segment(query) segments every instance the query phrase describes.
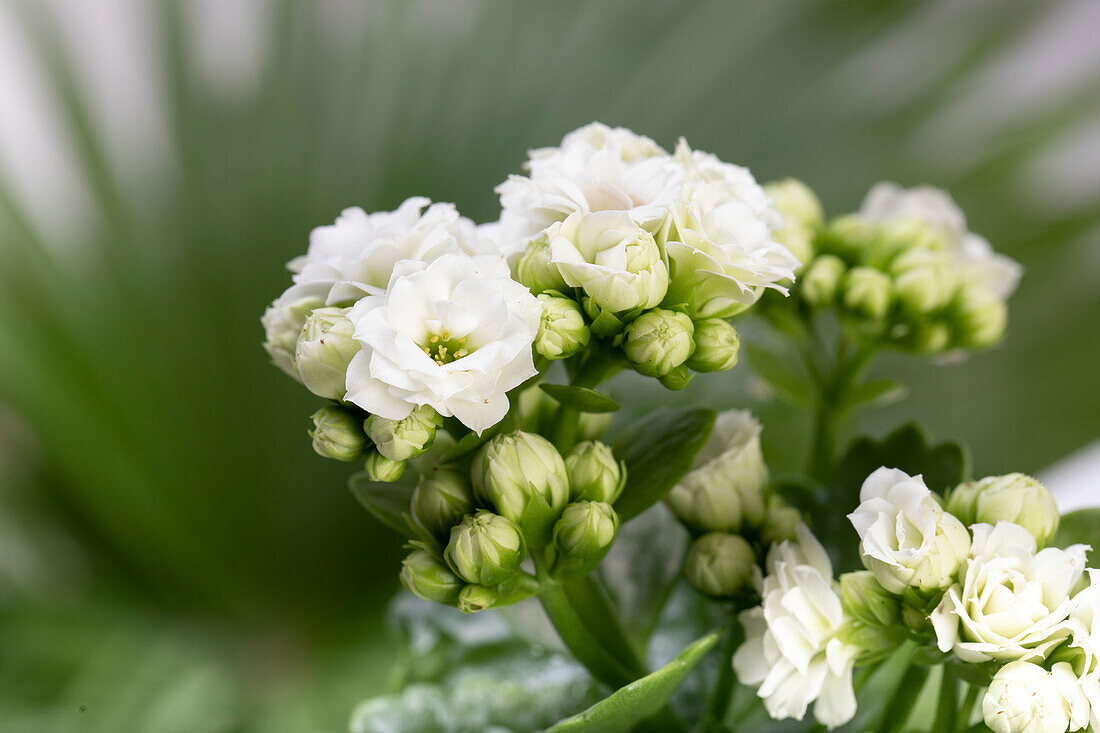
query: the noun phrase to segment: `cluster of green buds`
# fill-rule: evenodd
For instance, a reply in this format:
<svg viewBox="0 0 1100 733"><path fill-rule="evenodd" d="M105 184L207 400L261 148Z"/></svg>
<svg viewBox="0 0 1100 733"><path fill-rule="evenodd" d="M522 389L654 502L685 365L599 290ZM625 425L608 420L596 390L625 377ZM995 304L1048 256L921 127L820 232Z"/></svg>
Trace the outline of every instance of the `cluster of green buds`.
<svg viewBox="0 0 1100 733"><path fill-rule="evenodd" d="M653 231L632 221L624 212L610 211L575 215L553 225L529 241L514 268L515 278L537 295L544 309L534 345L536 354L547 360L569 359L593 344L622 353L627 363L641 374L659 379L667 388L680 389L687 385L694 372L726 371L736 365L740 343L738 333L725 317L706 317L695 314L686 305L665 303L670 280L667 259ZM601 263L616 262L612 268Z"/></svg>
<svg viewBox="0 0 1100 733"><path fill-rule="evenodd" d="M1007 324L1007 298L1014 285L1017 266L1005 257L992 253L984 239L965 231L961 213L943 192L929 193L923 189L891 192L901 203L893 205L898 211L875 209L822 222L819 209L806 203L808 196L788 193L797 189L791 181L768 186L775 200L804 212L788 245L797 247L802 238L811 237L813 243L803 249L808 252L789 306L814 312L832 308L857 334L892 348L917 354L937 354L958 349L978 350L992 346L1002 338ZM918 198L929 211L922 211L906 197Z"/></svg>
<svg viewBox="0 0 1100 733"><path fill-rule="evenodd" d="M684 575L697 590L713 598L732 598L748 588L752 580L753 570L769 545L791 538L801 519L799 512L785 503L779 495L769 492L769 474L760 446L760 425L748 411L732 410L719 414L707 443L697 456L693 468L665 497L665 504L694 537L684 564Z"/></svg>
<svg viewBox="0 0 1100 733"><path fill-rule="evenodd" d="M584 440L563 455L546 439L534 433L517 431L492 437L467 464L444 464L422 475L411 499L409 515L419 535L404 563L401 578L405 587L417 596L456 607L468 613L513 603L534 593L540 582L556 582L590 573L608 552L618 532L619 519L612 505L625 486L625 469L605 443Z"/></svg>
<svg viewBox="0 0 1100 733"><path fill-rule="evenodd" d="M442 419L435 410L427 406L416 407L407 417L400 420L392 420L368 414L351 405L341 404L328 404L312 415L314 425L310 433L315 451L321 456L342 461L363 460L366 473L372 481L395 482L403 475L408 461L422 456L430 449L442 424Z"/></svg>

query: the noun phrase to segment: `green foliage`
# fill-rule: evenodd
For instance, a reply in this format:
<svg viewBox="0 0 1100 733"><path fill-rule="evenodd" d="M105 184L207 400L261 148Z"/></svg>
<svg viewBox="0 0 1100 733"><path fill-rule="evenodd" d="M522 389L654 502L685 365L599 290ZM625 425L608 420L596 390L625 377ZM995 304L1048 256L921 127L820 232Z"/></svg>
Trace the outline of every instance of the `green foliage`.
<svg viewBox="0 0 1100 733"><path fill-rule="evenodd" d="M670 662L654 672L618 690L581 713L563 721L549 729L548 733L612 733L629 729L636 724L657 713L668 700L687 674L718 641L719 635L716 631L700 639L685 649Z"/></svg>
<svg viewBox="0 0 1100 733"><path fill-rule="evenodd" d="M581 412L598 413L614 412L620 409L618 403L609 397L597 391L583 387L568 385L543 384L539 387L548 395L564 406L572 408Z"/></svg>
<svg viewBox="0 0 1100 733"><path fill-rule="evenodd" d="M969 452L963 444L956 442L945 442L934 444L926 431L913 422L899 428L880 440L863 437L854 441L837 467L833 483L845 499L858 503L859 486L870 473L881 466L897 468L910 474L921 474L930 489L941 493L970 478L970 463Z"/></svg>
<svg viewBox="0 0 1100 733"><path fill-rule="evenodd" d="M1066 547L1072 544L1080 543L1088 545L1095 550L1100 549L1100 508L1089 508L1070 512L1061 516L1057 531L1049 544L1056 547Z"/></svg>
<svg viewBox="0 0 1100 733"><path fill-rule="evenodd" d="M690 469L695 456L707 441L716 416L713 410L698 408L668 408L653 412L641 418L622 432L614 444L614 452L626 465L627 483L615 506L622 522L627 522L661 499Z"/></svg>
<svg viewBox="0 0 1100 733"><path fill-rule="evenodd" d="M801 367L801 362L795 357L783 355L776 351L757 344L747 344L744 348L756 374L775 390L778 395L790 403L801 406L812 406L814 402L814 387L809 377Z"/></svg>

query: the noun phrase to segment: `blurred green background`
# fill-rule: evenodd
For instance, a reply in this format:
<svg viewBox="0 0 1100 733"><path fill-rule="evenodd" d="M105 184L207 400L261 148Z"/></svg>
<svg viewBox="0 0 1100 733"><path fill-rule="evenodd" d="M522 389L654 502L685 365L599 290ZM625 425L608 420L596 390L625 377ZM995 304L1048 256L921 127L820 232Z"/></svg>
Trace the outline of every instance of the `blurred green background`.
<svg viewBox="0 0 1100 733"><path fill-rule="evenodd" d="M953 366L889 357L877 369L902 376L913 388L910 399L872 416L863 427L876 433L916 416L938 437L965 439L973 448L976 471L1039 470L1100 437L1100 93L1100 12L1092 1L1038 3L1027 1L517 2L462 0L349 2L1 0L0 28L0 731L339 731L356 701L385 690L399 646L382 615L395 589L400 541L360 509L344 486L350 468L315 457L305 434L314 399L266 362L258 316L290 280L282 265L306 248L308 232L350 205L389 210L414 193L452 202L477 222L497 218L493 186L519 167L529 147L555 144L565 132L594 119L631 127L670 147L683 134L693 145L750 167L761 181L793 174L817 189L831 215L853 210L875 180L947 187L968 213L971 227L1026 266L1004 347ZM806 418L769 398L746 367L695 381L687 395L716 406L751 406L765 420L765 448L777 472L800 467ZM613 387L639 411L681 397L626 378Z"/></svg>

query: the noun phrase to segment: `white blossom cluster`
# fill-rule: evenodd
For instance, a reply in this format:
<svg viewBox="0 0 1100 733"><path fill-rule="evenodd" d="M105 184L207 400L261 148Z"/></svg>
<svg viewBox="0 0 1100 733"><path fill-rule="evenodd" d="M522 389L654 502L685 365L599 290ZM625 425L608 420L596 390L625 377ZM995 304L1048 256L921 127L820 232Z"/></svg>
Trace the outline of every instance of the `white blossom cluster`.
<svg viewBox="0 0 1100 733"><path fill-rule="evenodd" d="M1100 725L1100 571L1086 569L1087 546L1044 547L1052 514L1056 525L1057 510L1042 484L1018 473L958 486L944 501L929 490L921 477L883 466L870 475L862 485L859 506L848 516L860 539L860 554L869 573L855 594L838 592L852 573L834 583L828 558L805 526L798 529L798 541L774 545L766 561L766 574L759 582L762 604L741 615L748 639L734 657L734 666L742 682L757 685L773 718L802 718L811 702L818 721L831 728L849 721L856 709L851 680L852 667L881 650L872 647L914 632L919 638L931 631L940 652L951 653L960 663L990 665L992 676L981 707L986 724L997 733L1066 733ZM953 512L971 519L979 519L967 527ZM883 627L868 634L868 624Z"/></svg>

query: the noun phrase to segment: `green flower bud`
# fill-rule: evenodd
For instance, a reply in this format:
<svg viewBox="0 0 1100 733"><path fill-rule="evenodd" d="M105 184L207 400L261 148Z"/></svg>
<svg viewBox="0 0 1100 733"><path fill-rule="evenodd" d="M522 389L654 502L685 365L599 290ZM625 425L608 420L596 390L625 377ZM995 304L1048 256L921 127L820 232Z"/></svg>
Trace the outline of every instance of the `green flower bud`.
<svg viewBox="0 0 1100 733"><path fill-rule="evenodd" d="M715 598L727 598L749 586L752 580L753 568L756 564L755 554L750 545L740 536L719 532L711 532L696 539L692 542L685 560L684 574L691 585L706 595Z"/></svg>
<svg viewBox="0 0 1100 733"><path fill-rule="evenodd" d="M869 244L875 232L876 228L872 222L857 214L851 214L834 219L826 226L819 239L819 251L836 255L849 263L858 261Z"/></svg>
<svg viewBox="0 0 1100 733"><path fill-rule="evenodd" d="M736 329L727 321L720 319L704 319L695 323L693 337L696 348L685 364L690 368L699 372L727 371L737 364L740 341Z"/></svg>
<svg viewBox="0 0 1100 733"><path fill-rule="evenodd" d="M312 440L314 449L320 456L342 461L351 461L361 456L366 446L366 438L361 427L359 419L349 411L333 405L321 407L312 417L314 428L308 432Z"/></svg>
<svg viewBox="0 0 1100 733"><path fill-rule="evenodd" d="M666 375L689 358L695 348L693 338L694 326L690 318L683 313L657 308L643 313L626 328L623 349L628 359L634 364L637 371L645 376L658 377Z"/></svg>
<svg viewBox="0 0 1100 733"><path fill-rule="evenodd" d="M553 543L557 553L552 571L554 577L579 576L585 574L595 568L607 553L615 539L619 524L618 515L608 503L595 501L580 501L567 506L553 528Z"/></svg>
<svg viewBox="0 0 1100 733"><path fill-rule="evenodd" d="M471 470L475 495L480 502L493 508L498 513L517 523L522 523L532 501L537 500L555 519L569 499L570 489L567 470L563 458L549 441L536 434L517 431L507 434L495 436L476 454Z"/></svg>
<svg viewBox="0 0 1100 733"><path fill-rule="evenodd" d="M878 223L870 240L861 255L862 264L881 269L885 269L906 253L915 249L928 251L945 249L945 244L938 228L922 220L914 218L898 218Z"/></svg>
<svg viewBox="0 0 1100 733"><path fill-rule="evenodd" d="M897 346L906 351L919 354L937 354L946 351L950 344L952 336L950 326L946 323L939 320L925 323L918 323L909 327L909 331L897 340Z"/></svg>
<svg viewBox="0 0 1100 733"><path fill-rule="evenodd" d="M293 286L268 307L262 317L261 322L265 332L265 340L263 346L276 366L294 379L300 381L294 359L297 342L309 314L315 309L324 306L327 287L320 283L311 283Z"/></svg>
<svg viewBox="0 0 1100 733"><path fill-rule="evenodd" d="M455 605L465 584L430 552L424 549L416 549L403 560L400 576L403 586L419 598L449 605Z"/></svg>
<svg viewBox="0 0 1100 733"><path fill-rule="evenodd" d="M802 520L801 513L795 508L788 505L778 495L774 494L768 497L765 517L760 536L762 541L766 544L772 544L795 538L795 529Z"/></svg>
<svg viewBox="0 0 1100 733"><path fill-rule="evenodd" d="M859 651L856 657L856 663L862 665L877 662L887 657L897 649L905 640L907 633L901 625L887 627L864 623L860 621L850 620L838 630L837 638L845 644L857 647Z"/></svg>
<svg viewBox="0 0 1100 733"><path fill-rule="evenodd" d="M866 320L881 321L887 315L893 299L893 288L889 276L874 268L861 266L850 269L843 280L842 303L847 310Z"/></svg>
<svg viewBox="0 0 1100 733"><path fill-rule="evenodd" d="M811 307L824 308L833 304L836 300L841 283L847 270L846 264L838 256L824 254L815 258L799 279L802 297Z"/></svg>
<svg viewBox="0 0 1100 733"><path fill-rule="evenodd" d="M395 461L384 456L375 449L368 454L365 463L365 470L370 481L389 483L396 481L400 478L406 468L406 461Z"/></svg>
<svg viewBox="0 0 1100 733"><path fill-rule="evenodd" d="M891 266L891 272L895 277L894 285L899 304L911 315L922 316L940 310L954 298L959 286L956 266L948 254L938 251L919 248L907 251L900 255Z"/></svg>
<svg viewBox="0 0 1100 733"><path fill-rule="evenodd" d="M462 521L463 517L473 512L473 497L468 481L465 475L456 471L444 469L436 469L430 473L422 475L413 494L411 502L411 515L415 522L426 531L437 538L446 541L449 537L451 528Z"/></svg>
<svg viewBox="0 0 1100 733"><path fill-rule="evenodd" d="M1034 536L1039 546L1045 545L1057 530L1060 518L1058 508L1050 491L1040 481L1021 473L1012 473L1001 476L992 476L962 484L952 491L947 498L947 510L966 525L978 523L995 524L999 521L1008 521L1022 526Z"/></svg>
<svg viewBox="0 0 1100 733"><path fill-rule="evenodd" d="M574 446L564 457L572 489L571 496L573 500L584 499L611 504L617 499L625 485L626 479L625 465L616 460L610 447L602 442L592 441L584 441Z"/></svg>
<svg viewBox="0 0 1100 733"><path fill-rule="evenodd" d="M972 349L982 349L993 345L1001 339L1007 326L1007 305L992 292L978 285L967 285L960 290L952 309L953 321L955 328L956 345Z"/></svg>
<svg viewBox="0 0 1100 733"><path fill-rule="evenodd" d="M369 416L364 425L367 433L379 452L391 460L403 461L420 456L432 446L438 426L443 422L437 412L428 405L415 407L408 416L400 420L392 420L375 415Z"/></svg>
<svg viewBox="0 0 1100 733"><path fill-rule="evenodd" d="M312 392L318 396L329 399L342 399L346 393L346 368L361 346L354 338L354 326L346 316L350 309L326 307L314 309L306 321L296 345L295 364L302 383Z"/></svg>
<svg viewBox="0 0 1100 733"><path fill-rule="evenodd" d="M899 623L902 603L898 597L889 593L880 585L871 571L863 570L842 574L839 579L841 600L845 612L854 618L864 623L882 626L889 626Z"/></svg>
<svg viewBox="0 0 1100 733"><path fill-rule="evenodd" d="M686 365L680 365L671 370L669 373L659 377L659 381L665 388L673 391L677 391L686 388L694 376L690 371Z"/></svg>
<svg viewBox="0 0 1100 733"><path fill-rule="evenodd" d="M525 539L518 525L507 518L480 509L474 515L465 517L461 523L451 529L450 538L444 553L444 557L451 569L460 577L470 583L489 586L497 585L515 574L526 555Z"/></svg>
<svg viewBox="0 0 1100 733"><path fill-rule="evenodd" d="M534 346L536 351L545 358L553 360L566 358L578 352L588 344L591 334L578 304L572 299L544 294L539 294L538 299L542 305L542 314Z"/></svg>
<svg viewBox="0 0 1100 733"><path fill-rule="evenodd" d="M773 205L783 216L787 225L800 224L815 228L822 225L824 217L822 204L814 192L802 181L792 178L766 183L764 190L771 200Z"/></svg>
<svg viewBox="0 0 1100 733"><path fill-rule="evenodd" d="M465 614L474 613L488 609L495 605L499 599L499 595L495 589L473 584L463 588L457 599L457 608Z"/></svg>
<svg viewBox="0 0 1100 733"><path fill-rule="evenodd" d="M764 493L769 477L759 441L760 425L748 411L730 410L719 415L707 443L696 457L692 470L668 493L664 501L682 523L697 531L720 531L736 533L744 529L757 527L764 521L765 511Z"/></svg>
<svg viewBox="0 0 1100 733"><path fill-rule="evenodd" d="M516 279L531 290L535 295L550 291L565 292L569 289L556 265L550 261L550 238L545 231L528 242L526 247L516 265Z"/></svg>

